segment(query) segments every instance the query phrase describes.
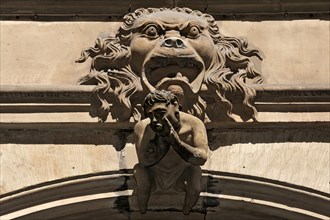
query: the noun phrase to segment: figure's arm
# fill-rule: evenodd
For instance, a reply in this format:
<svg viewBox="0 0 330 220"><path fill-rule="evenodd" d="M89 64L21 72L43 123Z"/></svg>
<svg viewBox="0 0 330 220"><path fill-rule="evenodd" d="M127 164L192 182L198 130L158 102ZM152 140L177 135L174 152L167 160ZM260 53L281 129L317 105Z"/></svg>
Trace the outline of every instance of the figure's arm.
<svg viewBox="0 0 330 220"><path fill-rule="evenodd" d="M157 134L153 132L151 132L151 128L148 132L148 126L144 121L143 123L142 121L137 123L134 129L135 137L136 149L140 165L145 167L150 166L160 161L168 151L169 149L169 143L167 143L166 139Z"/></svg>
<svg viewBox="0 0 330 220"><path fill-rule="evenodd" d="M172 125L166 117L165 120L170 128L169 141L172 145L173 147L179 154L183 159L195 165L202 165L206 162L207 158L208 150L208 145L206 129L204 124L198 119L192 121L193 142L193 146L181 140L178 134L175 130Z"/></svg>

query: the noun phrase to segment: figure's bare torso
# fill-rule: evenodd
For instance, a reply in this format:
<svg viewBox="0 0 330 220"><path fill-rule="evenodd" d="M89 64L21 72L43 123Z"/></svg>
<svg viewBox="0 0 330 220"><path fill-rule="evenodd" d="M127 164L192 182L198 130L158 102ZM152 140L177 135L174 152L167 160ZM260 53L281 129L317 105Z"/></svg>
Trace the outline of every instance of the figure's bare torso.
<svg viewBox="0 0 330 220"><path fill-rule="evenodd" d="M177 183L178 177L180 177L184 171L188 166L193 166L191 163L187 162L180 156L178 152L177 153L171 145L167 152L160 161L153 165L148 168L153 174L156 184L156 191L160 190L163 191L174 190L178 191ZM181 114L181 128L177 131L179 136L181 140L193 146L193 137L192 128L189 121L190 115L186 118L186 113ZM146 129L150 136L154 137L155 133L152 130L149 125L146 125ZM147 124L149 120L147 118L145 122Z"/></svg>
<svg viewBox="0 0 330 220"><path fill-rule="evenodd" d="M152 172L156 183L156 191L159 190L163 191L174 190L178 190L176 186L177 181L178 177L180 177L187 166L192 166L188 162L184 161L176 151L172 148L170 148L166 155L157 163L149 168Z"/></svg>

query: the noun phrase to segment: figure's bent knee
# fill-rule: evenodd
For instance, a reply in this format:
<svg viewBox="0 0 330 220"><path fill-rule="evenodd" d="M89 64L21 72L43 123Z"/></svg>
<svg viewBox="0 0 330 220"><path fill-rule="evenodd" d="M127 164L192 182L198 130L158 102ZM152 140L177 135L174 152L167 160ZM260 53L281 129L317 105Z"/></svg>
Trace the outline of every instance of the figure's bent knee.
<svg viewBox="0 0 330 220"><path fill-rule="evenodd" d="M142 167L139 163L135 165L133 169L134 171L134 173L139 171L144 168Z"/></svg>
<svg viewBox="0 0 330 220"><path fill-rule="evenodd" d="M136 180L141 179L141 180L143 179L148 180L150 175L149 174L147 168L140 165L141 164L136 164L133 169L134 171L134 175L135 179L138 179Z"/></svg>
<svg viewBox="0 0 330 220"><path fill-rule="evenodd" d="M136 181L138 191L150 191L151 187L151 176L147 168L142 166L138 164L137 163L134 167L134 177Z"/></svg>
<svg viewBox="0 0 330 220"><path fill-rule="evenodd" d="M148 168L144 166L139 163L135 165L133 169L135 174L136 171L137 172L147 172Z"/></svg>
<svg viewBox="0 0 330 220"><path fill-rule="evenodd" d="M200 166L192 165L188 166L185 170L185 172L186 176L193 178L195 178L202 175L202 171Z"/></svg>

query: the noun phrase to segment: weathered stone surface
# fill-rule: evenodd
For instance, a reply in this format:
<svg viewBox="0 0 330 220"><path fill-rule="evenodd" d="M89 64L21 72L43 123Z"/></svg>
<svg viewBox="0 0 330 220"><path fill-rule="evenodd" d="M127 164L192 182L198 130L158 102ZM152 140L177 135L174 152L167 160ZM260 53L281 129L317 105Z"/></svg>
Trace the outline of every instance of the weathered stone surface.
<svg viewBox="0 0 330 220"><path fill-rule="evenodd" d="M81 127L86 122L97 122L89 117L87 112L80 113L57 113L1 114L0 122L29 123L21 128L15 128L15 124L1 133L1 144L0 149L1 177L0 190L2 194L34 185L60 179L109 171L117 171L123 169L132 169L137 162L133 140L132 130L121 132L122 127L114 129L105 126L105 132L100 125L97 129L87 126L82 130L75 130L70 123L79 122ZM292 123L288 128L271 125L265 129L255 129L251 126L240 130L236 128L221 129L214 127L208 129L211 150L208 161L201 169L249 176L292 184L325 193L330 193L329 182L330 153L329 142L329 130L318 127L316 121L330 121L329 112L304 113L296 112L292 113L262 112L258 115L261 121L314 121L315 126L302 128L301 124ZM93 43L97 34L103 31L115 32L120 23L84 22L15 22L1 21L1 40L0 44L1 66L1 84L17 84L72 85L89 71L90 63L82 64L74 64L82 48ZM280 84L307 84L316 83L329 84L329 21L311 20L297 20L295 21L268 21L258 22L218 21L222 33L229 36L243 36L249 39L249 43L258 48L264 53L265 57L262 67L257 65L257 69L262 69L267 83ZM196 220L203 216L199 213L192 213ZM210 219L217 219L218 215L208 215ZM220 199L220 203L226 208L226 201ZM47 126L53 122L55 126L48 130ZM150 213L153 218L157 214L157 210ZM246 204L240 203L237 207L241 209ZM179 213L171 213L175 218ZM226 213L232 217L235 213ZM70 122L65 125L60 122ZM93 138L97 139L95 144Z"/></svg>
<svg viewBox="0 0 330 220"><path fill-rule="evenodd" d="M280 83L285 84L302 84L329 83L330 38L330 31L329 33L330 21L310 20L295 20L293 21L277 21L249 22L241 22L231 21L221 22L220 26L225 34L231 34L231 36L244 36L249 39L251 43L262 51L265 56L262 67L263 73L265 77L265 83L269 83L276 84Z"/></svg>
<svg viewBox="0 0 330 220"><path fill-rule="evenodd" d="M329 181L330 153L329 143L272 143L264 144L236 144L229 146L223 146L212 152L207 169L214 170L220 170L226 172L239 173L254 176L260 176L271 179L308 187L325 192L330 193Z"/></svg>
<svg viewBox="0 0 330 220"><path fill-rule="evenodd" d="M1 194L40 183L67 177L91 173L104 172L104 171L131 168L137 161L135 153L134 146L127 146L123 151L117 151L113 146L105 145L66 145L22 144L1 144L0 150L1 160Z"/></svg>
<svg viewBox="0 0 330 220"><path fill-rule="evenodd" d="M89 64L75 64L74 61L78 58L82 48L92 44L98 34L103 31L115 32L121 23L111 22L29 22L1 21L1 84L75 84L79 78L89 71ZM243 36L248 38L250 43L258 48L264 53L263 72L267 83L287 83L291 84L329 83L329 21L317 20L296 20L292 21L269 21L257 22L223 21L218 23L223 34L230 36Z"/></svg>
<svg viewBox="0 0 330 220"><path fill-rule="evenodd" d="M37 145L29 144L1 144L1 193L5 193L25 187L48 181L64 178L71 176L112 170L127 169L131 169L137 163L137 159L134 145L128 143L122 151L116 151L113 146L97 145L57 145L41 144ZM330 152L329 143L288 143L271 143L237 144L222 146L217 149L211 151L209 161L201 168L205 170L215 170L226 172L239 173L254 176L263 177L299 185L330 193L329 182L329 170ZM252 134L242 134L242 139L246 136Z"/></svg>
<svg viewBox="0 0 330 220"><path fill-rule="evenodd" d="M79 22L74 24L70 22L27 22L1 21L1 84L77 84L78 79L89 71L89 64L81 65L75 64L75 60L79 57L82 48L94 42L95 37L99 32L106 31L115 31L118 27L119 23L99 23Z"/></svg>

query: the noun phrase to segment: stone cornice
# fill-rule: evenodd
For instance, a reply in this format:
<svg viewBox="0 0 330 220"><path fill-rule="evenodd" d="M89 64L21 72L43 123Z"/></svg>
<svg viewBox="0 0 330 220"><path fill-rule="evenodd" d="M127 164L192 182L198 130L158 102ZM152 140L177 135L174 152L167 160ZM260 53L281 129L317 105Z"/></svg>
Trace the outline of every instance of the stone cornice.
<svg viewBox="0 0 330 220"><path fill-rule="evenodd" d="M1 11L0 15L2 19L7 20L72 20L108 20L112 21L119 20L126 14L133 11L138 8L157 7L187 7L211 14L217 19L222 20L256 20L279 19L329 19L329 11L330 3L326 0L315 0L317 1L301 0L297 1L293 0L258 1L246 0L234 0L230 1L226 0L192 1L171 0L155 1L130 1L126 0L118 1L112 0L108 1L100 0L90 1L86 0L77 2L78 1L52 0L2 0L1 5Z"/></svg>
<svg viewBox="0 0 330 220"><path fill-rule="evenodd" d="M104 123L86 122L35 122L33 123L0 123L0 144L16 143L23 144L81 144L104 145L108 145L120 150L128 143L133 144L133 128L136 123L130 122L108 122ZM329 132L330 122L253 122L249 123L245 122L211 122L206 124L209 139L210 149L214 150L218 148L220 143L221 147L239 143L273 143L294 142L298 143L307 142L329 143Z"/></svg>
<svg viewBox="0 0 330 220"><path fill-rule="evenodd" d="M89 112L88 104L90 103L92 97L94 86L83 86L33 85L2 85L0 88L0 113L19 113L62 112ZM257 93L255 100L255 104L259 112L330 112L330 88L328 84L310 85L278 85L264 84L262 85L253 85ZM207 98L207 92L205 91L205 95ZM134 97L138 99L139 97Z"/></svg>

